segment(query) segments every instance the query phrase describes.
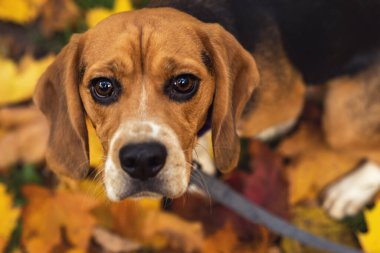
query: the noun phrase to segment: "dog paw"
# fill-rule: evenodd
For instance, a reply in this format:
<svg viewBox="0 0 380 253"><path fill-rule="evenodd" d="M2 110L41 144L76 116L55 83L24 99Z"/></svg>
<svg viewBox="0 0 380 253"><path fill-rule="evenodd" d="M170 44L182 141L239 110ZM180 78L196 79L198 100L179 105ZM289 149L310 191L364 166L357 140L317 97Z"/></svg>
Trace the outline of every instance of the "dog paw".
<svg viewBox="0 0 380 253"><path fill-rule="evenodd" d="M371 162L367 162L354 172L345 177L327 189L325 195L325 199L323 203L324 209L328 212L330 216L336 219L341 219L347 216L352 216L360 212L365 205L373 198L380 188L380 166L377 165Z"/></svg>

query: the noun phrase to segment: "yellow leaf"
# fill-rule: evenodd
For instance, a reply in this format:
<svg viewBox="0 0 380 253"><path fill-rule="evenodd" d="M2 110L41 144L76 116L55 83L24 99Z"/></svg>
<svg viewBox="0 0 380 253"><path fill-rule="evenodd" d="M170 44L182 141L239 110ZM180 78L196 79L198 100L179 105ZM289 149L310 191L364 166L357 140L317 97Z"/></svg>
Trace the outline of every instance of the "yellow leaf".
<svg viewBox="0 0 380 253"><path fill-rule="evenodd" d="M305 199L313 199L318 196L321 190L330 183L349 171L355 167L360 160L358 157L347 154L331 149L324 140L321 131L311 125L301 124L298 131L292 136L283 141L279 148L281 154L292 159L292 161L287 167L287 172L290 183L289 186L289 193L290 203L293 204Z"/></svg>
<svg viewBox="0 0 380 253"><path fill-rule="evenodd" d="M368 232L359 234L358 235L359 240L362 247L365 252L370 253L376 253L380 252L380 245L379 241L380 235L380 200L379 200L376 205L374 209L365 211L365 217L368 228Z"/></svg>
<svg viewBox="0 0 380 253"><path fill-rule="evenodd" d="M47 0L11 0L13 1L7 0L0 0L0 19L17 23L23 24L34 20L38 15L41 8Z"/></svg>
<svg viewBox="0 0 380 253"><path fill-rule="evenodd" d="M100 141L97 135L96 134L95 130L88 118L86 122L88 132L89 140L90 163L90 166L97 168L103 163L104 152Z"/></svg>
<svg viewBox="0 0 380 253"><path fill-rule="evenodd" d="M20 209L12 206L13 205L12 200L12 196L7 193L5 185L1 184L0 185L0 211L1 215L0 222L0 252L4 252L3 251L9 239L11 234L15 227L17 223L17 220L20 214Z"/></svg>
<svg viewBox="0 0 380 253"><path fill-rule="evenodd" d="M129 11L133 9L133 8L132 4L130 0L115 0L114 9L113 8L114 13L125 11Z"/></svg>
<svg viewBox="0 0 380 253"><path fill-rule="evenodd" d="M85 180L76 181L79 190L87 195L89 195L101 201L107 201L108 199L105 193L103 186L102 178L99 176L98 176L94 179L96 180L89 180L85 179Z"/></svg>
<svg viewBox="0 0 380 253"><path fill-rule="evenodd" d="M25 56L21 61L19 67L11 60L0 57L0 83L7 85L0 85L0 106L8 103L16 103L31 98L38 80L40 76L45 70L55 57L49 56L45 58L38 60L34 60L29 56Z"/></svg>
<svg viewBox="0 0 380 253"><path fill-rule="evenodd" d="M300 205L294 206L292 210L293 214L293 219L290 221L298 227L311 233L321 237L326 238L334 242L342 244L353 248L357 247L355 239L351 235L351 231L348 226L340 222L334 220L329 217L322 208L318 207L316 203L309 202L308 205ZM295 240L287 238L283 238L282 243L281 241L283 252L286 253L302 252L305 253L323 253L327 251L320 250L306 246Z"/></svg>
<svg viewBox="0 0 380 253"><path fill-rule="evenodd" d="M23 212L23 221L22 242L25 247L27 252L34 253L48 253L55 247L63 244L68 241L72 247L82 249L87 249L92 230L96 222L90 211L99 203L93 198L80 192L71 192L62 190L58 191L53 191L37 186L23 186L23 195L27 198L28 203Z"/></svg>
<svg viewBox="0 0 380 253"><path fill-rule="evenodd" d="M130 0L115 0L114 6L115 7L111 10L104 8L95 8L91 10L89 10L86 16L86 22L89 27L93 27L94 26L102 20L113 14L124 11L129 11L133 9L133 8L132 4Z"/></svg>

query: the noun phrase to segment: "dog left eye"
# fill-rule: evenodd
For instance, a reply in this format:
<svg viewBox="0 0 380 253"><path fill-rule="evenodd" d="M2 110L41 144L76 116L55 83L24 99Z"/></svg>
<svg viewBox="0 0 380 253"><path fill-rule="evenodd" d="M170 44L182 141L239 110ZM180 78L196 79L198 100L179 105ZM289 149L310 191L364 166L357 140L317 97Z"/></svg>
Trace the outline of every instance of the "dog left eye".
<svg viewBox="0 0 380 253"><path fill-rule="evenodd" d="M93 99L97 102L104 104L108 104L114 102L118 97L120 91L120 87L117 82L116 80L100 77L102 78L96 78L90 81L90 89Z"/></svg>
<svg viewBox="0 0 380 253"><path fill-rule="evenodd" d="M179 102L188 100L189 99L195 94L198 88L200 80L199 78L191 74L183 74L172 78L171 78L165 88L165 92L170 98Z"/></svg>

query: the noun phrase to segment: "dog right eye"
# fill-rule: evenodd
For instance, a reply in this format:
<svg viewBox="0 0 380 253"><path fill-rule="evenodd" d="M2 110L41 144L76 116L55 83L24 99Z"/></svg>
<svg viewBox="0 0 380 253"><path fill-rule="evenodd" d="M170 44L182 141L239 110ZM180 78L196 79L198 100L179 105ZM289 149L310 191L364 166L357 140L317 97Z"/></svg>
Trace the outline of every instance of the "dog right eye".
<svg viewBox="0 0 380 253"><path fill-rule="evenodd" d="M90 80L90 88L91 94L94 100L102 104L109 104L116 101L119 96L120 90L120 86L116 80L102 77Z"/></svg>

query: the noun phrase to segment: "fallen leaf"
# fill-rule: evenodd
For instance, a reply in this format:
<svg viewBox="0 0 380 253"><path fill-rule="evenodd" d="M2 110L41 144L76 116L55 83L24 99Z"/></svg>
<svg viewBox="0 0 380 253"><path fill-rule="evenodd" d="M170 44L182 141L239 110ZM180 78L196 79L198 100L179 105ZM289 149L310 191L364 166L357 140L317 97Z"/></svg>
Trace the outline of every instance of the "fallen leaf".
<svg viewBox="0 0 380 253"><path fill-rule="evenodd" d="M11 235L11 234L15 228L17 223L17 221L20 215L20 208L14 207L13 206L13 196L6 192L6 188L4 184L0 184L0 211L1 215L0 222L0 252L3 252Z"/></svg>
<svg viewBox="0 0 380 253"><path fill-rule="evenodd" d="M94 239L102 248L108 252L129 252L138 250L142 248L142 244L129 240L100 227L96 227L98 228L95 228L93 233Z"/></svg>
<svg viewBox="0 0 380 253"><path fill-rule="evenodd" d="M51 36L54 32L66 30L70 26L74 24L79 17L79 9L73 0L55 0L53 1L47 1L42 10L41 16L42 20L42 26L43 32L47 37Z"/></svg>
<svg viewBox="0 0 380 253"><path fill-rule="evenodd" d="M111 10L104 8L94 8L88 11L86 17L86 22L89 27L93 27L94 26L102 20L113 14L124 11L129 11L133 9L132 1L128 0L115 0L115 3L113 9Z"/></svg>
<svg viewBox="0 0 380 253"><path fill-rule="evenodd" d="M41 8L47 0L20 0L14 1L4 0L0 0L0 20L11 21L17 23L23 24L35 20L39 13Z"/></svg>
<svg viewBox="0 0 380 253"><path fill-rule="evenodd" d="M291 221L294 225L313 234L344 245L357 248L358 246L354 237L349 228L344 224L340 222L336 221L332 219L325 213L323 209L319 208L316 203L312 202L313 203L308 203L308 206L300 205L293 207L293 217ZM323 251L308 247L303 245L298 241L287 238L283 238L282 243L284 253L292 253L296 252L311 253L323 253L326 251Z"/></svg>
<svg viewBox="0 0 380 253"><path fill-rule="evenodd" d="M52 62L54 58L53 56L48 56L42 59L38 60L33 59L29 56L25 56L21 61L19 65L16 65L12 60L0 57L0 82L7 85L0 85L0 105L4 105L12 103L17 103L31 98L38 80L40 76L45 70Z"/></svg>
<svg viewBox="0 0 380 253"><path fill-rule="evenodd" d="M261 142L252 140L249 144L250 166L252 172L248 174L243 172L235 174L240 176L239 184L241 188L240 191L247 199L284 218L288 217L289 205L287 200L288 198L288 185L284 171L284 161L280 155ZM226 181L232 183L233 178ZM234 185L236 189L239 185Z"/></svg>
<svg viewBox="0 0 380 253"><path fill-rule="evenodd" d="M354 168L360 162L359 158L343 152L330 148L325 142L320 129L310 124L305 123L300 125L297 132L282 142L278 149L279 152L291 160L286 169L287 169L289 184L289 200L291 205L305 199L315 199L320 193L323 188Z"/></svg>
<svg viewBox="0 0 380 253"><path fill-rule="evenodd" d="M160 209L161 204L160 200L144 199L139 201L133 200L126 200L120 203L113 203L111 209L114 219L114 229L120 234L127 238L143 243L158 250L166 248L171 249L175 252L193 252L201 249L203 241L203 230L200 222L189 222L173 214L164 212Z"/></svg>
<svg viewBox="0 0 380 253"><path fill-rule="evenodd" d="M360 233L358 234L358 238L362 247L363 250L368 253L375 253L380 252L380 245L379 241L380 235L380 201L378 201L376 205L373 209L369 210L365 210L364 213L366 221L368 228L368 232L366 233Z"/></svg>
<svg viewBox="0 0 380 253"><path fill-rule="evenodd" d="M226 222L224 226L206 239L203 248L203 252L208 253L230 253L235 251L232 251L236 248L239 242L235 231L231 223L230 222Z"/></svg>
<svg viewBox="0 0 380 253"><path fill-rule="evenodd" d="M88 132L89 140L90 163L90 166L97 168L104 163L104 153L103 148L93 126L89 120L90 119L86 119L86 123Z"/></svg>
<svg viewBox="0 0 380 253"><path fill-rule="evenodd" d="M22 106L20 107L16 107L0 109L0 130L4 131L0 136L0 152L1 156L0 163L0 170L3 170L18 162L31 163L38 163L43 161L48 140L49 129L48 128L48 124L41 112L35 106Z"/></svg>
<svg viewBox="0 0 380 253"><path fill-rule="evenodd" d="M150 212L147 216L143 225L142 234L144 239L149 242L155 242L157 238L165 237L167 241L167 247L176 251L187 252L194 252L198 251L202 247L203 241L203 231L202 226L200 222L190 222L183 219L171 213L159 212Z"/></svg>
<svg viewBox="0 0 380 253"><path fill-rule="evenodd" d="M285 179L282 157L264 144L254 140L249 143L249 150L250 160L249 164L251 172L238 170L234 171L226 181L232 187L250 201L255 203L276 214L286 218L289 216L289 212L287 183ZM230 223L233 227L235 235L239 240L236 252L267 252L272 246L277 237L262 227L248 221L218 203L213 203L205 190L205 197L198 194L189 194L179 199L173 201L171 210L183 217L190 220L197 221L202 221L206 235L215 234L221 229L225 229L225 224Z"/></svg>
<svg viewBox="0 0 380 253"><path fill-rule="evenodd" d="M92 231L96 222L90 211L99 204L96 200L82 193L76 192L71 192L62 190L58 191L49 190L38 186L31 185L23 187L23 194L27 199L28 203L23 211L23 220L22 243L28 252L33 253L39 253L50 252L54 247L58 247L61 244L69 243L71 247L85 250L88 246Z"/></svg>
<svg viewBox="0 0 380 253"><path fill-rule="evenodd" d="M72 249L66 250L65 253L86 253L87 251L83 249L78 248L74 248Z"/></svg>

